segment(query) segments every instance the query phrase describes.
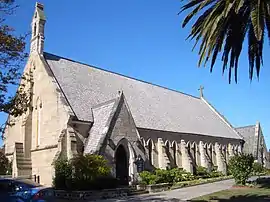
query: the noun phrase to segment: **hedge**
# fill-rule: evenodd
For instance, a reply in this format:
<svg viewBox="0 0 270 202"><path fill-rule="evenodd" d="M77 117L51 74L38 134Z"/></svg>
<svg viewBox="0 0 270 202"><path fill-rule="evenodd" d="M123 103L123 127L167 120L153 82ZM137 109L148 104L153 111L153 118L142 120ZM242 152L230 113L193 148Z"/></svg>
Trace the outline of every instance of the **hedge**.
<svg viewBox="0 0 270 202"><path fill-rule="evenodd" d="M118 185L118 180L110 175L110 167L107 166L107 162L103 156L97 155L93 155L87 154L89 155L80 155L68 161L68 160L64 159L60 159L55 162L55 176L53 180L53 184L56 189L69 190L86 190L103 189L116 188Z"/></svg>
<svg viewBox="0 0 270 202"><path fill-rule="evenodd" d="M196 172L197 170L196 175L191 174L190 172L186 172L186 171L180 168L175 168L168 170L156 169L154 172L144 171L140 173L140 184L145 185L155 184L164 183L172 183L174 184L179 182L188 181L193 181L197 179L202 179L218 177L223 176L221 172L214 170L211 172L207 172L206 168L201 167L197 167Z"/></svg>

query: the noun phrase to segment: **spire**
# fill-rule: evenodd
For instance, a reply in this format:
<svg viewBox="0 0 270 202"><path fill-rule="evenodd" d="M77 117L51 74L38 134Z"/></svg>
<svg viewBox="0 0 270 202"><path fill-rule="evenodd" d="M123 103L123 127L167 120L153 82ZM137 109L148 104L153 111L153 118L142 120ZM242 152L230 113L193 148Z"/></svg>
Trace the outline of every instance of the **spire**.
<svg viewBox="0 0 270 202"><path fill-rule="evenodd" d="M201 88L197 90L200 90L200 97L203 98L204 97L203 94L204 87L202 86L199 87Z"/></svg>
<svg viewBox="0 0 270 202"><path fill-rule="evenodd" d="M31 27L32 25L32 32L31 43L30 54L43 54L44 44L44 30L46 19L45 20L44 10L44 6L41 4L37 2L35 8L34 16L33 17Z"/></svg>

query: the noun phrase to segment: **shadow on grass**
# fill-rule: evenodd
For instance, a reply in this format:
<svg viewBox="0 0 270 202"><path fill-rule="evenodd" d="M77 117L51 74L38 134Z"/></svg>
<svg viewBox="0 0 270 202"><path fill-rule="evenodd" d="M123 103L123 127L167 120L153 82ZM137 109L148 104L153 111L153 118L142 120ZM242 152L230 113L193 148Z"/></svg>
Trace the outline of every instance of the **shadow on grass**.
<svg viewBox="0 0 270 202"><path fill-rule="evenodd" d="M111 199L103 200L98 200L98 202L117 202L115 201L124 202L157 202L186 202L186 201L171 197L166 196L162 194L157 194L159 195L154 194L156 195L140 195L124 198Z"/></svg>
<svg viewBox="0 0 270 202"><path fill-rule="evenodd" d="M256 181L256 185L261 188L263 188L270 189L270 178L268 177L266 178L258 178Z"/></svg>
<svg viewBox="0 0 270 202"><path fill-rule="evenodd" d="M218 197L213 197L208 199L210 200L190 200L193 202L206 202L210 201L221 202L253 202L269 202L270 200L270 195L258 195L260 196L254 195L243 195L239 196L233 196L227 199L220 198Z"/></svg>

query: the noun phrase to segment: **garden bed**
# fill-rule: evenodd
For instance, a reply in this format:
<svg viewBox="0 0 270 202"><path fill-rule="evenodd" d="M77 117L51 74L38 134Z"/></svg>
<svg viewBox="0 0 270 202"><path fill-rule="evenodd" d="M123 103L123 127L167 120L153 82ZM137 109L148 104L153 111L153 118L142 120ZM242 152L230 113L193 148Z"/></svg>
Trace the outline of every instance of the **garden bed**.
<svg viewBox="0 0 270 202"><path fill-rule="evenodd" d="M256 187L245 185L233 185L232 188L235 189L247 189L254 188Z"/></svg>
<svg viewBox="0 0 270 202"><path fill-rule="evenodd" d="M188 181L179 182L175 184L171 187L172 191L174 189L178 189L186 187L194 186L204 184L216 182L226 180L234 178L231 176L223 176L221 177L214 178L200 179L196 180Z"/></svg>
<svg viewBox="0 0 270 202"><path fill-rule="evenodd" d="M189 181L185 181L179 182L175 184L169 183L164 183L149 185L137 185L137 189L140 190L144 189L150 193L152 193L164 191L178 189L186 187L194 186L204 184L216 182L224 180L232 179L232 176L223 176L221 177L204 179L200 179Z"/></svg>

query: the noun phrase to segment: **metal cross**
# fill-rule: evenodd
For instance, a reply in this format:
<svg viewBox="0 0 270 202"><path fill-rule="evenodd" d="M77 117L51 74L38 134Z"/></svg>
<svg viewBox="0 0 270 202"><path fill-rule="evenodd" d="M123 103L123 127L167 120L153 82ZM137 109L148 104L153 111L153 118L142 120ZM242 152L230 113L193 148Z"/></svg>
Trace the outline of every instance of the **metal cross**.
<svg viewBox="0 0 270 202"><path fill-rule="evenodd" d="M203 97L203 93L204 87L202 86L199 87L201 88L197 90L200 90L200 97Z"/></svg>

